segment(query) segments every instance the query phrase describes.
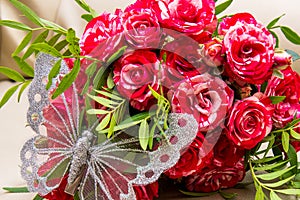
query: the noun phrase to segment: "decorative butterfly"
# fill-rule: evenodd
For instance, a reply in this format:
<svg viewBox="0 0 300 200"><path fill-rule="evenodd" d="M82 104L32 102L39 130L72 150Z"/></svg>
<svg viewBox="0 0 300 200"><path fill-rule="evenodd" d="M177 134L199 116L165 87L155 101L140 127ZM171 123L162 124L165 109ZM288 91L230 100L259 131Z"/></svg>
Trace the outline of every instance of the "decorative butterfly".
<svg viewBox="0 0 300 200"><path fill-rule="evenodd" d="M115 200L119 199L126 200L136 200L133 185L146 185L156 181L163 172L175 165L180 157L180 151L190 144L196 136L198 127L196 120L191 115L170 113L168 121L169 127L156 150L150 151L145 151L138 147L139 143L138 136L123 138L123 132L118 132L108 139L102 139L94 128L100 122L96 116L93 123L86 123L85 117L86 113L85 104L77 89L76 80L70 88L63 93L55 100L50 100L50 94L59 82L59 77L53 79L51 88L46 90L47 79L53 65L58 59L46 54L40 54L37 59L35 67L35 76L30 86L28 96L30 104L27 115L28 123L37 135L26 142L21 151L21 175L27 182L29 190L44 196L59 186L64 176L68 173L68 184L65 191L72 194L78 189L80 200L98 200L102 199ZM69 70L66 64L63 60L59 74L67 74Z"/></svg>

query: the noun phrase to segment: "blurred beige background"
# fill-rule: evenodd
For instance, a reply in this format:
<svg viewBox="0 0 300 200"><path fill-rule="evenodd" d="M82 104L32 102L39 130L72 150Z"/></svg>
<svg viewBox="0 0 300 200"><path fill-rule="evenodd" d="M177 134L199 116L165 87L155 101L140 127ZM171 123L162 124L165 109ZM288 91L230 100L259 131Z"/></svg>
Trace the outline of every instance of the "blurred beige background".
<svg viewBox="0 0 300 200"><path fill-rule="evenodd" d="M28 104L25 94L21 100L21 103L16 103L16 94L4 108L0 109L0 156L1 160L0 169L0 188L6 186L24 186L24 181L20 178L19 169L20 162L19 157L19 152L24 142L34 134L29 128L25 128L26 118L26 112ZM275 18L285 13L287 15L281 19L280 24L290 26L300 34L300 0L234 0L234 2L228 10L220 15L241 12L250 12L260 21L266 24ZM51 21L54 21L65 27L72 27L76 29L79 37L83 31L85 22L80 17L82 10L71 0L20 0L31 7L41 16ZM16 67L10 56L16 46L23 37L23 32L1 27L0 28L0 66L7 66L12 68ZM116 8L123 8L134 0L85 0L89 3L100 13L104 11L112 12ZM0 0L0 19L6 19L25 20L10 4L8 0ZM0 200L27 200L32 199L33 194L6 194L0 189ZM300 47L294 45L282 39L280 47L284 48L288 48L300 53ZM14 84L8 81L0 81L0 99L5 91ZM242 194L236 199L253 199L253 192L246 190L238 192ZM300 68L300 62L295 62L294 69ZM212 199L210 198L195 198L198 199ZM222 199L218 196L213 199ZM282 33L278 35L282 38Z"/></svg>

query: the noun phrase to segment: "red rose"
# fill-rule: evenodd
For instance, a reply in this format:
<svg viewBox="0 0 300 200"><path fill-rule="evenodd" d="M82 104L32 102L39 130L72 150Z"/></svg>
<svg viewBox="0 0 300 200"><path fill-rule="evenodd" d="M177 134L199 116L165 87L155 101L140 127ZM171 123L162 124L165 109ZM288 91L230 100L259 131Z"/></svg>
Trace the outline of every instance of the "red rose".
<svg viewBox="0 0 300 200"><path fill-rule="evenodd" d="M216 191L222 189L229 188L233 187L244 178L245 174L244 163L244 159L240 159L235 166L231 167L217 167L213 165L209 166L208 166L202 170L184 179L186 187L189 191L200 192L211 192Z"/></svg>
<svg viewBox="0 0 300 200"><path fill-rule="evenodd" d="M300 141L295 141L291 142L291 145L295 148L296 152L299 152L300 150Z"/></svg>
<svg viewBox="0 0 300 200"><path fill-rule="evenodd" d="M215 13L215 2L212 0L201 0L197 1L187 0L148 0L144 1L142 0L138 0L136 3L128 7L126 10L135 8L140 7L147 8L151 8L155 12L160 23L162 27L174 30L179 32L184 33L194 38L199 42L207 41L209 37L213 32L217 26Z"/></svg>
<svg viewBox="0 0 300 200"><path fill-rule="evenodd" d="M213 38L213 39L204 44L202 51L203 60L206 65L212 67L217 67L222 65L225 59L224 60L223 51L223 46L222 42L218 39L217 38Z"/></svg>
<svg viewBox="0 0 300 200"><path fill-rule="evenodd" d="M163 64L167 73L166 81L165 85L170 86L186 78L195 76L203 73L207 71L207 66L201 62L201 56L199 52L200 50L199 44L194 40L189 37L185 36L181 36L181 37L171 42L166 44L160 54L160 61L165 57L165 61Z"/></svg>
<svg viewBox="0 0 300 200"><path fill-rule="evenodd" d="M204 135L200 132L199 132L194 140L191 144L187 149L182 152L184 152L181 156L176 165L166 171L165 174L169 177L173 179L184 177L192 174L204 167L210 160L213 155L211 150L211 153L207 150L208 148L202 145L205 145L204 140L205 140Z"/></svg>
<svg viewBox="0 0 300 200"><path fill-rule="evenodd" d="M271 77L275 44L275 41L271 33L264 27L258 23L255 24L247 23L244 21L237 21L235 25L231 26L226 34L225 34L223 42L227 58L227 65L225 65L225 69L226 75L242 85L244 83L257 84L261 84L269 78Z"/></svg>
<svg viewBox="0 0 300 200"><path fill-rule="evenodd" d="M272 128L272 121L273 107L269 98L268 98L261 93L257 93L252 96L244 99L235 103L230 113L227 124L228 130L226 133L227 137L237 145L243 148L248 149L252 149L258 143L267 135L271 132Z"/></svg>
<svg viewBox="0 0 300 200"><path fill-rule="evenodd" d="M98 54L104 55L108 48L108 50L116 51L115 47L119 45L121 38L121 34L123 31L123 27L121 23L121 10L116 10L115 14L108 13L104 13L101 15L91 20L87 25L81 38L80 42L81 54L84 55L89 55L94 49L94 54L96 50ZM101 58L104 56L97 56ZM107 41L109 38L109 42Z"/></svg>
<svg viewBox="0 0 300 200"><path fill-rule="evenodd" d="M137 200L152 200L155 196L157 199L158 195L158 186L159 188L158 182L156 182L143 186L133 186L133 188L135 192Z"/></svg>
<svg viewBox="0 0 300 200"><path fill-rule="evenodd" d="M64 177L61 182L58 188L57 188L53 190L48 194L42 197L48 200L72 200L74 199L73 196L66 193L64 191L67 184L67 177L69 176L64 176Z"/></svg>
<svg viewBox="0 0 300 200"><path fill-rule="evenodd" d="M293 71L291 67L289 67L282 71L284 77L283 79L273 76L269 81L265 93L268 96L285 96L285 99L279 103L274 105L275 110L272 118L275 127L279 128L283 128L287 123L293 120L294 116L300 108L299 100L300 98L300 77L297 72Z"/></svg>
<svg viewBox="0 0 300 200"><path fill-rule="evenodd" d="M122 16L122 22L124 29L124 34L127 44L135 48L152 48L156 49L160 47L159 46L161 42L161 38L162 32L157 18L155 14L149 9L134 9L127 12Z"/></svg>
<svg viewBox="0 0 300 200"><path fill-rule="evenodd" d="M160 64L155 53L145 50L138 50L122 56L119 60L114 63L114 76L113 78L116 85L117 89L121 95L130 100L130 104L135 108L139 110L146 110L150 108L156 101L151 92L148 86L151 86L155 91L159 91L159 83L161 78L162 72L159 68Z"/></svg>
<svg viewBox="0 0 300 200"><path fill-rule="evenodd" d="M214 128L220 124L224 120L226 115L232 104L233 100L233 92L227 85L224 81L217 77L214 77L206 73L207 74L198 75L191 78L183 81L178 84L174 89L170 90L168 95L170 100L173 112L180 113L184 113L193 114L195 118L199 123L199 131L206 131Z"/></svg>

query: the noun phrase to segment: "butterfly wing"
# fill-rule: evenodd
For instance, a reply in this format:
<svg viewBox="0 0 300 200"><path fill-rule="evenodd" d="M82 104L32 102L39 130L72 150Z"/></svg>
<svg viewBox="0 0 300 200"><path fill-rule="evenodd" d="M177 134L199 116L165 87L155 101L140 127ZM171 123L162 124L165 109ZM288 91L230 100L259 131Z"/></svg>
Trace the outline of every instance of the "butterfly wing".
<svg viewBox="0 0 300 200"><path fill-rule="evenodd" d="M54 64L58 59L46 54L40 54L37 59L35 67L35 76L30 86L28 96L30 105L27 114L28 123L37 134L36 136L26 142L21 151L21 158L22 162L21 171L21 175L27 182L29 190L33 192L37 192L41 195L45 195L54 189L58 187L62 179L65 175L69 166L72 155L72 149L78 137L79 116L78 112L79 108L78 96L75 84L65 92L58 98L54 100L50 99L51 93L59 81L59 77L53 79L50 89L46 91L46 85L48 81L48 75ZM64 74L68 72L68 68L66 64L62 62L60 74ZM73 98L67 98L70 93Z"/></svg>
<svg viewBox="0 0 300 200"><path fill-rule="evenodd" d="M90 149L90 159L88 162L88 168L81 187L80 190L80 196L82 200L102 199L109 200L117 199L132 200L136 199L135 194L133 189L133 185L146 185L156 181L163 172L176 164L176 163L180 157L180 151L192 142L196 136L198 128L196 120L191 115L185 114L170 114L170 124L169 128L166 132L166 137L158 148L157 150L149 152L135 148L139 141L135 138L122 140L117 142L114 141L114 137L118 137L120 135L117 135L99 145L95 146ZM181 127L179 122L185 121L186 123Z"/></svg>

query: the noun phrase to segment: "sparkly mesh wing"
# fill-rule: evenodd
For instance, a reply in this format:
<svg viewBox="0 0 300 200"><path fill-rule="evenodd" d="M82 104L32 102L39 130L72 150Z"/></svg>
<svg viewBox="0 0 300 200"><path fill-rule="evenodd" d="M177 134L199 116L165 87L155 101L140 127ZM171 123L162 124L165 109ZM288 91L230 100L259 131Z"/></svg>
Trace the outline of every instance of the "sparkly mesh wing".
<svg viewBox="0 0 300 200"><path fill-rule="evenodd" d="M33 192L37 192L42 195L45 195L58 186L68 169L72 155L72 149L78 137L77 133L79 116L78 111L74 112L73 113L74 107L78 107L78 101L75 86L65 92L70 92L74 94L75 98L67 99L63 93L60 97L53 101L49 99L50 93L58 82L59 77L54 79L51 87L47 92L46 87L48 75L53 65L57 60L56 58L45 54L40 54L36 62L35 69L35 76L30 86L28 96L30 105L27 114L27 119L30 126L38 135L27 141L21 151L21 158L22 162L21 171L21 175L27 182L29 190ZM61 66L60 74L64 74L68 72L68 68L64 62Z"/></svg>

